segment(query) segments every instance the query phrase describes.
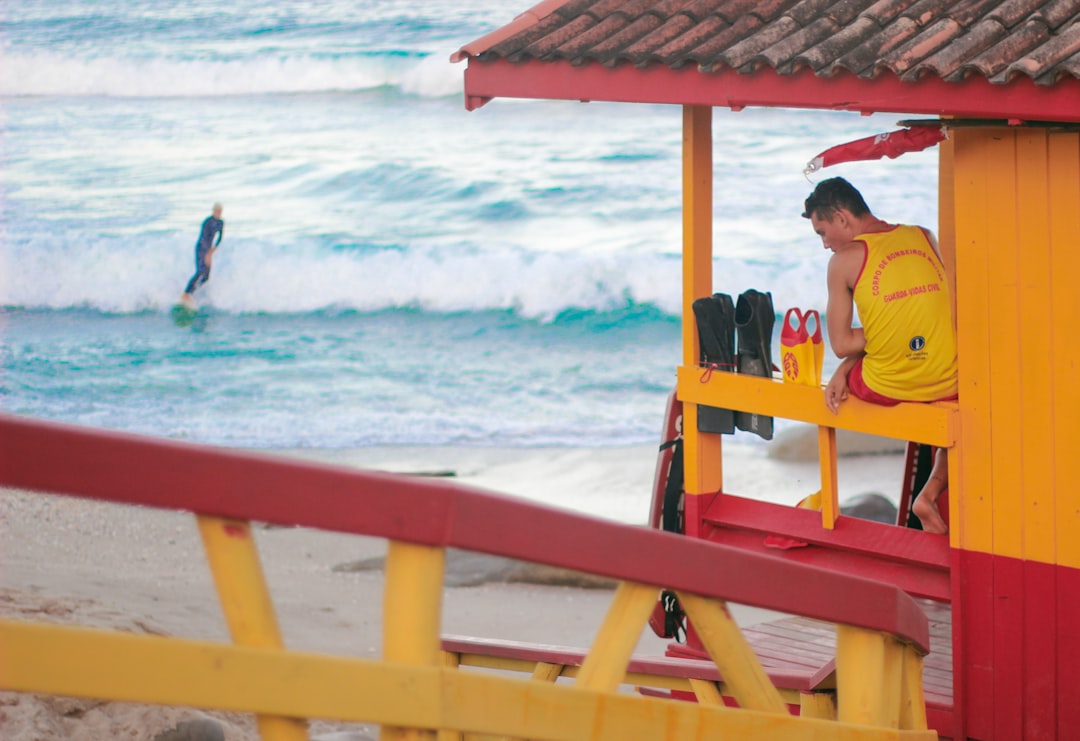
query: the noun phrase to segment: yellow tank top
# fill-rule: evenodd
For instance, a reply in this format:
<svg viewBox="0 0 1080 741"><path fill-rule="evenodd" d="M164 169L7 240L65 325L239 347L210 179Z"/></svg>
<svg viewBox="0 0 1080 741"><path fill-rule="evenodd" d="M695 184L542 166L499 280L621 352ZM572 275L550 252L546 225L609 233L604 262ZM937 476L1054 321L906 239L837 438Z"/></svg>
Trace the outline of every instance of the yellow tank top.
<svg viewBox="0 0 1080 741"><path fill-rule="evenodd" d="M922 228L897 224L886 231L862 234L855 238L867 246L863 267L854 287L854 301L866 338L863 379L870 389L888 397L912 401L934 401L957 393L956 336L952 319L949 289L942 263Z"/></svg>

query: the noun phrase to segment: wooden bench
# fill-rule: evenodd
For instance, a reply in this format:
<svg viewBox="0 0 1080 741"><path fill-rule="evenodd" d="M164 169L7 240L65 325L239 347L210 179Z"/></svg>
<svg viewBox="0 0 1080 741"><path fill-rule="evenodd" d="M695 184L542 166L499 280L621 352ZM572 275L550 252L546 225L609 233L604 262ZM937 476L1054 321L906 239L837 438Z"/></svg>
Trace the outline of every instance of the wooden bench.
<svg viewBox="0 0 1080 741"><path fill-rule="evenodd" d="M782 698L792 711L807 716L835 719L835 636L833 626L825 622L796 617L744 629L744 634ZM561 677L576 678L587 653L585 649L563 646L453 635L447 635L441 640L445 666L464 666L529 674L535 680L554 682ZM634 655L628 665L623 684L636 686L643 695L678 697L681 692L688 700L691 695L702 704L734 704L714 663L705 655L682 645L684 655L652 656Z"/></svg>

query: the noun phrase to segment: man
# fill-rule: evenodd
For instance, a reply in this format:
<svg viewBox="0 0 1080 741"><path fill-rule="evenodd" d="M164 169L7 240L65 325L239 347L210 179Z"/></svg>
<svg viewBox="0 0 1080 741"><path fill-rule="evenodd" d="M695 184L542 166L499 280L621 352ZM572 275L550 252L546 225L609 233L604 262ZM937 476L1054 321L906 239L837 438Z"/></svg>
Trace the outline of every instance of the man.
<svg viewBox="0 0 1080 741"><path fill-rule="evenodd" d="M202 285L209 279L212 257L222 239L224 222L221 218L222 210L222 203L214 203L212 209L212 215L207 217L202 224L200 235L196 245L196 253L195 257L196 271L188 283L181 298L182 302L189 303L193 301L192 295L196 289ZM216 234L216 243L214 239Z"/></svg>
<svg viewBox="0 0 1080 741"><path fill-rule="evenodd" d="M834 252L829 262L826 320L831 346L842 362L825 388L826 404L834 414L849 393L865 401L890 406L905 401L925 402L957 398L956 336L951 313L948 283L933 235L923 227L889 224L873 216L858 190L841 177L820 182L805 202L804 217L809 219L825 248ZM947 450L939 450L929 479L911 507L927 532L944 533L948 530L937 506L937 499L947 486ZM853 327L853 307L858 310L861 327Z"/></svg>

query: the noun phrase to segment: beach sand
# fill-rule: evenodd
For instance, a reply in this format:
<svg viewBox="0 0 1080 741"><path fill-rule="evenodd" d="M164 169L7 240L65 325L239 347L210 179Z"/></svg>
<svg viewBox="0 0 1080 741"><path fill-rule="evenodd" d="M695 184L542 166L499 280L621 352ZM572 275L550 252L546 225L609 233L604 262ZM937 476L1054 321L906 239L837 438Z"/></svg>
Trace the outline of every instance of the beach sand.
<svg viewBox="0 0 1080 741"><path fill-rule="evenodd" d="M11 490L0 490L0 616L21 620L71 624L215 641L229 640L192 515ZM657 446L647 445L622 448L574 449L382 448L344 451L279 451L275 454L383 470L447 476L466 484L637 525L647 522ZM256 540L287 648L365 658L380 656L384 540L303 529L254 526ZM588 647L610 603L612 585L604 580L458 552L449 553L441 630L448 633ZM130 739L165 741L215 737L238 741L257 738L251 716L0 692L0 735L7 741ZM818 473L812 429L789 437L779 458L768 456L769 446L732 444L725 447L725 485L734 493L793 504L818 487ZM877 442L850 440L848 450L876 455L845 456L840 463L841 499L875 490L894 500L903 458ZM327 741L349 741L378 737L374 728L316 721L310 725L310 736ZM733 605L737 620L746 626L775 616L771 612ZM645 629L637 651L661 656L666 642Z"/></svg>

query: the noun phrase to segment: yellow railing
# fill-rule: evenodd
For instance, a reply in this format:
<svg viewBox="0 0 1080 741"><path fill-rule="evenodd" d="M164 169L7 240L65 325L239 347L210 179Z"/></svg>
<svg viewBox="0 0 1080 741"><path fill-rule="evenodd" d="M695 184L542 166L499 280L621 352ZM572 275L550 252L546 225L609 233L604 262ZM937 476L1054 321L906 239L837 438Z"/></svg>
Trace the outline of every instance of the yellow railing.
<svg viewBox="0 0 1080 741"><path fill-rule="evenodd" d="M894 587L665 533L598 520L480 492L451 483L299 463L0 416L0 485L194 511L234 645L0 620L0 689L254 713L266 741L305 739L307 718L381 724L384 738L448 738L450 733L553 740L743 738L928 739L920 669L929 641L925 616L908 596ZM445 551L449 545L605 575L622 581L573 686L465 673L441 665L439 646ZM247 520L364 534L388 539L383 656L378 662L285 650ZM726 608L727 600L803 614L837 623L837 720L792 717ZM740 709L615 693L661 587L674 589Z"/></svg>
<svg viewBox="0 0 1080 741"><path fill-rule="evenodd" d="M879 406L849 396L835 415L826 408L822 388L745 375L709 371L698 367L682 366L677 369L677 396L683 402L750 412L814 424L819 428L819 456L821 472L822 519L824 528L832 529L839 514L835 430L844 429L946 448L954 447L959 437L959 410L957 402L905 403L890 407ZM950 460L950 469L956 465Z"/></svg>

